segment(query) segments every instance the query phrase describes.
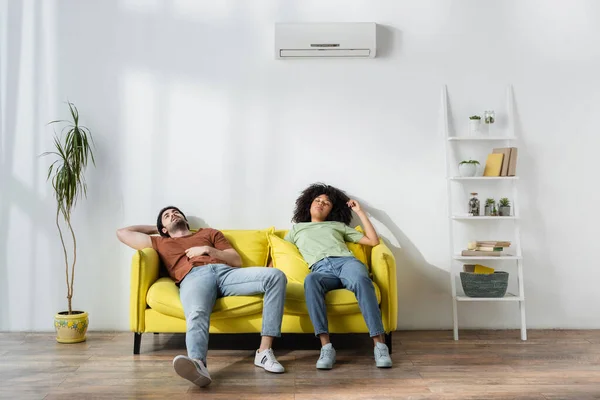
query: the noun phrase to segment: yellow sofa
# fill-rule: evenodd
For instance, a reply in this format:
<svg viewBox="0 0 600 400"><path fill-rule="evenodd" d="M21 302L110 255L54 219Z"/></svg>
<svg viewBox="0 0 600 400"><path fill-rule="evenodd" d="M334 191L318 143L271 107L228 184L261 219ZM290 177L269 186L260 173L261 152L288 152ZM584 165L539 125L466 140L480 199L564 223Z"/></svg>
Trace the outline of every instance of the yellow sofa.
<svg viewBox="0 0 600 400"><path fill-rule="evenodd" d="M134 354L139 354L142 333L186 333L186 323L182 306L179 297L179 289L170 277L160 276L160 260L155 250L150 248L137 251L133 256L131 266L130 328L134 335ZM397 289L395 260L390 249L381 241L376 247L365 246L362 257L366 259L373 281L380 306L387 341L391 351L391 334L397 327ZM211 316L210 333L260 333L262 322L262 294L251 296L231 296L217 299ZM250 230L222 231L242 258L243 266L266 266L275 255L269 239L269 234L282 238L287 231L275 231L271 228L266 230ZM369 333L364 321L354 294L346 289L340 289L329 292L326 297L330 333ZM313 333L313 327L309 317L305 302L303 285L297 277L290 278L289 264L281 268L288 276L288 280L281 333ZM358 247L354 246L350 249L360 258L356 252Z"/></svg>

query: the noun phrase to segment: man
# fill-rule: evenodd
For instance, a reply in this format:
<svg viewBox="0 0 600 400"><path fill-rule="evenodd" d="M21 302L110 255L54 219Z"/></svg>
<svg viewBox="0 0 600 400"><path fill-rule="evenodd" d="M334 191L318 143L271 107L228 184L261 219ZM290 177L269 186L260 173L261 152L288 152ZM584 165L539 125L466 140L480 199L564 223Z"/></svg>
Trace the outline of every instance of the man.
<svg viewBox="0 0 600 400"><path fill-rule="evenodd" d="M156 226L131 226L117 230L117 236L121 242L135 249L154 248L170 275L180 287L180 297L185 314L187 327L186 338L187 356L180 355L174 358L173 365L177 374L201 387L207 386L212 381L206 366L210 318L211 313L217 297L264 293L262 336L260 346L255 355L255 365L274 373L284 373L284 368L276 359L272 350L273 339L280 336L287 279L281 271L273 268L255 267L238 268L242 265L241 257L220 231L209 228L200 229L195 233L191 232L186 217L177 207L167 206L159 212ZM157 233L161 236L150 236Z"/></svg>

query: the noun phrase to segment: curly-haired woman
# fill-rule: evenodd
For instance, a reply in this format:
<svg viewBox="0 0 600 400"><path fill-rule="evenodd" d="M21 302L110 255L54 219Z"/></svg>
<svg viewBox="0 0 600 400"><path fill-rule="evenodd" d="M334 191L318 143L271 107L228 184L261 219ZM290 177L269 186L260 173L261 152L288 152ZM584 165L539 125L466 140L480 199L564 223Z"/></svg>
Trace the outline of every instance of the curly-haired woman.
<svg viewBox="0 0 600 400"><path fill-rule="evenodd" d="M392 367L392 362L384 338L384 330L375 291L366 266L353 256L344 242L352 242L370 246L379 245L379 239L375 230L368 217L356 200L351 199L342 191L334 187L317 182L305 189L297 200L292 222L295 223L286 236L286 240L296 245L312 271L306 278L304 284L306 300L310 318L322 345L320 357L315 366L319 369L331 369L335 363L336 354L329 337L325 298L326 292L337 289L346 288L354 293L374 343L374 351L376 366L381 368ZM358 215L365 230L365 234L353 229L348 226L352 218L352 210Z"/></svg>

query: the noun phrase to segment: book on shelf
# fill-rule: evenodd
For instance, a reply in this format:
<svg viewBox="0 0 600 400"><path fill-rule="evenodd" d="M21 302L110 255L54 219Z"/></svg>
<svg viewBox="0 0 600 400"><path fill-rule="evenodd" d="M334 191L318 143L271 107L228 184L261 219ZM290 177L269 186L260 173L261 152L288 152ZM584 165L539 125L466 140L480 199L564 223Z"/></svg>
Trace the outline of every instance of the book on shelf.
<svg viewBox="0 0 600 400"><path fill-rule="evenodd" d="M494 154L503 154L503 160L502 160L500 176L508 176L508 169L510 158L511 149L509 148L494 148L492 152Z"/></svg>
<svg viewBox="0 0 600 400"><path fill-rule="evenodd" d="M506 255L503 251L489 251L469 250L462 250L461 255L464 256L485 257L498 257Z"/></svg>
<svg viewBox="0 0 600 400"><path fill-rule="evenodd" d="M496 177L500 176L504 154L496 154L492 153L488 155L485 166L483 176Z"/></svg>
<svg viewBox="0 0 600 400"><path fill-rule="evenodd" d="M494 273L495 269L479 264L464 264L463 267L463 271L465 272L469 272L477 274L490 274Z"/></svg>
<svg viewBox="0 0 600 400"><path fill-rule="evenodd" d="M498 247L490 246L478 246L474 249L477 251L503 251L504 249L504 247L502 246Z"/></svg>
<svg viewBox="0 0 600 400"><path fill-rule="evenodd" d="M476 241L475 243L477 247L510 247L511 243L510 241Z"/></svg>
<svg viewBox="0 0 600 400"><path fill-rule="evenodd" d="M510 155L509 159L507 176L516 176L516 169L517 163L518 149L515 147L511 147L510 150Z"/></svg>
<svg viewBox="0 0 600 400"><path fill-rule="evenodd" d="M517 161L518 151L516 147L511 147L507 148L493 148L492 154L503 154L500 170L500 175L497 176L516 176L516 165ZM484 176L496 176L496 175L486 175L484 170ZM487 161L486 164L487 167Z"/></svg>

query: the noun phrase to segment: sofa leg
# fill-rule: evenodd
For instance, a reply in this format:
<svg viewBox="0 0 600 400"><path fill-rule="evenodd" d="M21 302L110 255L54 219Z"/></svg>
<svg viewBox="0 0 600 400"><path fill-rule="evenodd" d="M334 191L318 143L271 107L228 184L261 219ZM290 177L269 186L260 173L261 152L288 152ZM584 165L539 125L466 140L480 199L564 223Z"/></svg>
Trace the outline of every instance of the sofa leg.
<svg viewBox="0 0 600 400"><path fill-rule="evenodd" d="M136 333L138 332L134 333L134 345L133 354L137 355L140 354L140 347L141 343L142 333Z"/></svg>
<svg viewBox="0 0 600 400"><path fill-rule="evenodd" d="M385 342L389 350L389 353L392 354L392 332L385 334Z"/></svg>

